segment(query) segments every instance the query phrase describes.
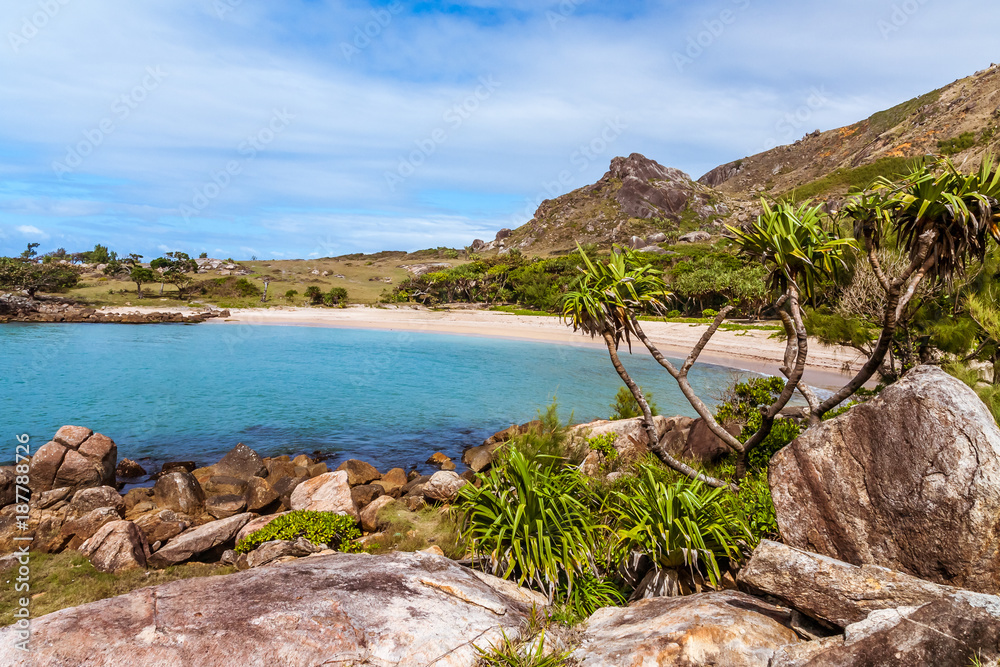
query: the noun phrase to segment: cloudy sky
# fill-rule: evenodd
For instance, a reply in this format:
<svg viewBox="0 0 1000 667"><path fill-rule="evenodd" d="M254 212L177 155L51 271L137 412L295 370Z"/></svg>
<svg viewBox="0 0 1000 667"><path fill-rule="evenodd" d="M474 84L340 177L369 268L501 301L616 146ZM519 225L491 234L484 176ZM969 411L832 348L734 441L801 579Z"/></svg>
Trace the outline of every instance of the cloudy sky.
<svg viewBox="0 0 1000 667"><path fill-rule="evenodd" d="M815 129L839 127L989 66L1000 13L998 4L960 0L855 0L821 3L756 0L598 2L594 0L370 3L332 0L4 0L0 20L0 254L18 253L29 240L77 252L98 243L152 257L170 249L239 259L326 256L350 252L466 245L527 221L540 200L596 181L614 156L638 152L697 177L716 165L794 140Z"/></svg>

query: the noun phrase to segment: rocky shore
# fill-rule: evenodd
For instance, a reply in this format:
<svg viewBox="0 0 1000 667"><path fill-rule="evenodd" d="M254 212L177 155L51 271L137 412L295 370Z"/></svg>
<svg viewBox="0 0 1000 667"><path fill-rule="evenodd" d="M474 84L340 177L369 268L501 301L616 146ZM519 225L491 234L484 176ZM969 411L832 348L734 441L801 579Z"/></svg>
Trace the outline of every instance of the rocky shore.
<svg viewBox="0 0 1000 667"><path fill-rule="evenodd" d="M783 541L761 540L740 568L694 594L666 598L651 588L628 606L601 608L576 629L550 624L538 640L538 614L549 605L545 596L475 570L473 561L447 558L439 544L417 553L348 553L301 537L234 547L271 523L300 511L329 513L355 529L359 548L384 538L389 509L448 508L465 484L475 484L505 441L532 428L531 424L510 427L464 453L465 473L439 452L427 461L441 469L429 476L397 468L383 472L360 460L343 461L335 470L307 456L264 458L240 444L210 467L182 461L162 466L152 487L118 491L124 479L141 473L134 462L118 459L114 441L85 427L65 426L32 456L29 466L30 506L14 503L18 469L0 468L0 554L15 552L14 535L31 535L35 551L80 550L99 569L110 572L165 567L193 560L228 563L243 571L226 576L177 581L49 614L31 622L31 655L16 650L17 628L0 629L0 664L13 664L476 665L480 650L503 640L541 642L548 652L566 652L576 665L699 665L785 667L812 665L997 665L1000 644L1000 429L973 391L934 367L920 367L867 403L806 432L772 459L769 478ZM717 455L695 419L657 417L658 443L649 443L637 419L574 426L571 438L611 434L619 456L636 457L662 446L693 461ZM580 467L586 475L606 475L601 453L591 450ZM27 509L27 525L18 526L16 517Z"/></svg>
<svg viewBox="0 0 1000 667"><path fill-rule="evenodd" d="M149 312L130 312L126 313L108 312L56 299L44 300L31 299L8 294L0 295L0 324L12 322L63 323L114 323L137 324L176 323L201 323L213 318L227 318L230 314L228 310L208 309L202 311L191 313L153 311Z"/></svg>

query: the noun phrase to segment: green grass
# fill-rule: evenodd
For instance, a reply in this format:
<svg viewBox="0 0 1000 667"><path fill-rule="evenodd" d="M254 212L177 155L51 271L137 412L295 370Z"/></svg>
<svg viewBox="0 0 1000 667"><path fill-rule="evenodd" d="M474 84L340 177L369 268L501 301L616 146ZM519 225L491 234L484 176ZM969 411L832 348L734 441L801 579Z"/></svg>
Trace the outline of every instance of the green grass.
<svg viewBox="0 0 1000 667"><path fill-rule="evenodd" d="M875 134L880 134L898 125L904 121L921 107L936 102L940 97L942 88L900 104L887 110L873 114L869 119L871 129Z"/></svg>
<svg viewBox="0 0 1000 667"><path fill-rule="evenodd" d="M783 326L776 324L748 324L726 321L720 326L719 330L724 331L750 331L754 330L769 331L783 331ZM694 325L708 325L712 323L714 319L706 318L665 317L645 316L639 316L637 319L641 321L654 322L680 323Z"/></svg>
<svg viewBox="0 0 1000 667"><path fill-rule="evenodd" d="M60 554L32 553L30 557L30 610L32 619L58 610L124 594L137 589L183 579L235 573L235 568L214 564L190 563L169 567L163 570L133 570L115 574L104 573L95 569L85 556L75 551L67 551ZM6 626L16 621L12 613L20 606L17 600L26 593L15 591L15 578L17 570L13 568L0 573L0 626Z"/></svg>
<svg viewBox="0 0 1000 667"><path fill-rule="evenodd" d="M941 154L948 156L956 154L968 149L976 145L977 141L975 133L971 132L964 132L958 136L947 140L938 141L938 149Z"/></svg>
<svg viewBox="0 0 1000 667"><path fill-rule="evenodd" d="M914 162L913 158L905 158L894 157L880 159L873 163L854 168L838 169L823 177L793 189L780 195L778 199L789 199L795 203L840 191L849 190L853 188L863 189L869 186L876 178L883 176L891 179L895 179L910 172Z"/></svg>
<svg viewBox="0 0 1000 667"><path fill-rule="evenodd" d="M554 317L558 314L543 311L520 308L516 306L505 305L503 306L494 306L489 309L492 311L504 312L521 316L547 316Z"/></svg>

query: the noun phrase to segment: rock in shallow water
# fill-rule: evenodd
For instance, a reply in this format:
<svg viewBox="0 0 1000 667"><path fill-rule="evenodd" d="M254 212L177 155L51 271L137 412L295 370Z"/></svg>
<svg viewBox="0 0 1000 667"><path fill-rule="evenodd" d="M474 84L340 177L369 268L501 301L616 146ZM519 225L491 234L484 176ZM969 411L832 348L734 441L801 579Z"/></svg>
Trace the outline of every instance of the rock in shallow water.
<svg viewBox="0 0 1000 667"><path fill-rule="evenodd" d="M337 554L313 557L221 577L177 581L51 614L32 621L31 654L16 650L14 628L0 629L0 664L21 667L40 665L100 665L104 667L132 667L136 665L197 665L205 667L285 667L360 664L401 666L472 667L479 660L474 645L485 647L500 640L502 631L512 638L518 637L530 607L488 586L468 570L443 557L417 553L399 553L383 556Z"/></svg>

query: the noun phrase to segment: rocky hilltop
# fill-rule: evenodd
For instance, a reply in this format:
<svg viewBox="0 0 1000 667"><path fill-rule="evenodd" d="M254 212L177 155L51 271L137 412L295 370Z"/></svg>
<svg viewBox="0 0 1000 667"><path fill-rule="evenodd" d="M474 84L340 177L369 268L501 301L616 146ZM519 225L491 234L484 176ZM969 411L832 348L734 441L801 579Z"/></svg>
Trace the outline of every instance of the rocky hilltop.
<svg viewBox="0 0 1000 667"><path fill-rule="evenodd" d="M625 157L615 157L610 164L609 171L597 182L556 198L542 202L531 220L515 230L502 230L492 242L474 241L473 250L480 251L518 249L541 253L575 248L576 243L596 243L602 245L627 241L632 237L663 233L668 236L703 229L720 229L732 211L721 196L710 187L697 183L681 170L664 166L638 153Z"/></svg>

